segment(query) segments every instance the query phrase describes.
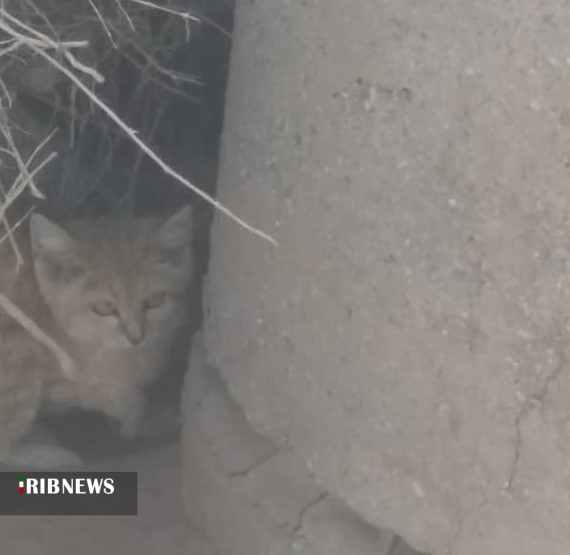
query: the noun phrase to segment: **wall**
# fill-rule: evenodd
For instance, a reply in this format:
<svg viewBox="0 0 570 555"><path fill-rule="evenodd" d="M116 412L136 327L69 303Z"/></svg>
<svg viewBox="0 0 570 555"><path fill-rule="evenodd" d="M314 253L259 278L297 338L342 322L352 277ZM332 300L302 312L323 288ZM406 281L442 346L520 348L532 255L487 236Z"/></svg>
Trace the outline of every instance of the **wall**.
<svg viewBox="0 0 570 555"><path fill-rule="evenodd" d="M292 2L240 0L238 5L219 185L221 201L279 240L277 249L247 233L220 214L214 221L211 267L206 292L206 342L210 360L218 368L254 429L295 452L309 466L317 482L372 524L397 531L416 548L439 555L524 555L568 553L570 548L569 453L570 416L567 332L569 323L568 226L570 127L570 10L562 0L420 2L409 0L320 0Z"/></svg>

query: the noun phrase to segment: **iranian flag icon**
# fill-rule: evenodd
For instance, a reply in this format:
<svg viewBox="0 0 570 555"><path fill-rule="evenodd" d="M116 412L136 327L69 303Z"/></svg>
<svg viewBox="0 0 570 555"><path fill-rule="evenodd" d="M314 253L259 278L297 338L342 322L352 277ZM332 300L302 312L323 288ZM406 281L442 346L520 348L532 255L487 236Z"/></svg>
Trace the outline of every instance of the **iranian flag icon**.
<svg viewBox="0 0 570 555"><path fill-rule="evenodd" d="M24 478L25 477L21 476L19 478L19 492L20 494L24 494Z"/></svg>

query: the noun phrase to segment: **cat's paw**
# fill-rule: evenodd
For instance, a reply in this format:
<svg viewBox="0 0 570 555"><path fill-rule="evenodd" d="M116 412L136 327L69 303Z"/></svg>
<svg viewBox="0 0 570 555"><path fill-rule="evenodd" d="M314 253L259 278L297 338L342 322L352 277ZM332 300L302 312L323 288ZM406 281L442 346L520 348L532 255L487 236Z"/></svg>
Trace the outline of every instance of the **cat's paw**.
<svg viewBox="0 0 570 555"><path fill-rule="evenodd" d="M122 398L120 403L116 403L108 412L109 416L113 417L118 423L118 433L124 439L131 440L136 439L139 435L141 427L141 420L144 413L146 402L144 395L141 392L135 391L128 396Z"/></svg>
<svg viewBox="0 0 570 555"><path fill-rule="evenodd" d="M120 421L118 430L120 436L124 439L128 440L132 440L136 439L139 435L139 419L125 419Z"/></svg>
<svg viewBox="0 0 570 555"><path fill-rule="evenodd" d="M181 426L180 417L180 409L178 403L159 403L157 402L149 405L143 417L140 428L140 437L146 439L157 439L174 436L179 432Z"/></svg>
<svg viewBox="0 0 570 555"><path fill-rule="evenodd" d="M57 445L47 444L23 444L14 447L6 461L9 466L25 469L38 470L51 470L70 469L82 467L85 463L79 455L72 451Z"/></svg>

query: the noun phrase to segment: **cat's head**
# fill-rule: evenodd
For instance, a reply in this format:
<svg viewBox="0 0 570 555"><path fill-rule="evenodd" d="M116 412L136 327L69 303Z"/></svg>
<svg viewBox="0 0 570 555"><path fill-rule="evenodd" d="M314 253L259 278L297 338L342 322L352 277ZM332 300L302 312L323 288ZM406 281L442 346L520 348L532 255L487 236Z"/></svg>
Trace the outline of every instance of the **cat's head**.
<svg viewBox="0 0 570 555"><path fill-rule="evenodd" d="M193 272L192 237L192 209L188 205L166 220L150 218L107 218L94 221L74 221L61 226L38 214L31 216L30 232L35 274L39 288L56 321L65 333L80 345L96 345L106 349L117 350L151 344L173 333L183 323L186 312L185 297Z"/></svg>

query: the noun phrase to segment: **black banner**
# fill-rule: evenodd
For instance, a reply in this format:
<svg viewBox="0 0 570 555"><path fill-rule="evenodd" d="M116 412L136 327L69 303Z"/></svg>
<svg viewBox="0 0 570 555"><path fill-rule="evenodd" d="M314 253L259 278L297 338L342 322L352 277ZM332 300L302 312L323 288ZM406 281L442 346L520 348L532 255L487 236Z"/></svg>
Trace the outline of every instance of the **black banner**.
<svg viewBox="0 0 570 555"><path fill-rule="evenodd" d="M0 472L0 515L137 515L137 472Z"/></svg>

